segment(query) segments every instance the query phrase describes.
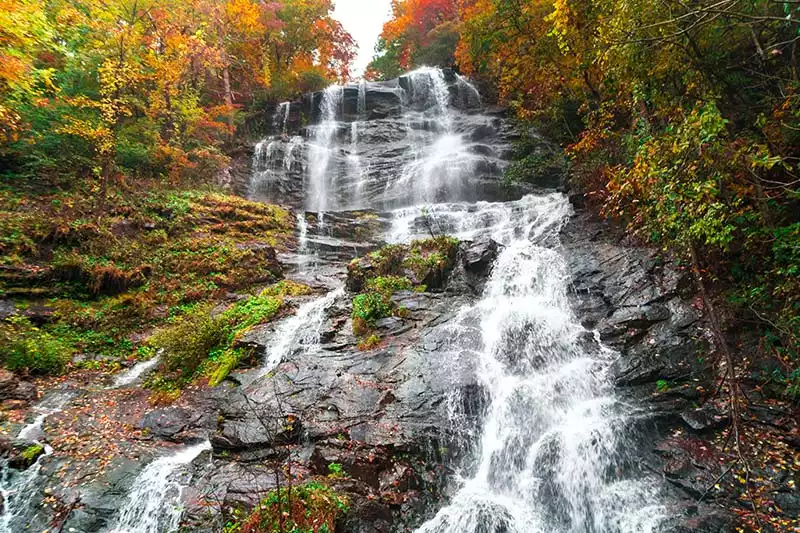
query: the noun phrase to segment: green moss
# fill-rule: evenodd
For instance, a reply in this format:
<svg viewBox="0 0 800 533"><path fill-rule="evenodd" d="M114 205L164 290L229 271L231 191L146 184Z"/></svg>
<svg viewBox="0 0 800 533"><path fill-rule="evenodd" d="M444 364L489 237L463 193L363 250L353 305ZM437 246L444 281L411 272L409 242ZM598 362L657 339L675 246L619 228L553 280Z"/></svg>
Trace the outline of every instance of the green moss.
<svg viewBox="0 0 800 533"><path fill-rule="evenodd" d="M372 261L375 275L380 276L396 275L400 273L403 263L404 258L408 250L405 245L397 244L385 246L379 250L370 254Z"/></svg>
<svg viewBox="0 0 800 533"><path fill-rule="evenodd" d="M454 265L458 250L459 240L449 237L443 236L420 241L413 242L408 253L403 262L403 266L412 271L416 280L420 283L426 282L442 282L445 275Z"/></svg>
<svg viewBox="0 0 800 533"><path fill-rule="evenodd" d="M164 349L166 354L165 363L166 369L171 372L180 372L183 379L188 379L194 376L208 359L212 358L212 364L207 372L213 385L219 384L243 360L241 351L233 349L235 342L254 326L270 321L280 309L283 303L282 298L271 296L253 296L241 302L237 302L218 315L213 316L213 305L195 306L189 314L174 319L172 324L153 335L149 342L156 348Z"/></svg>
<svg viewBox="0 0 800 533"><path fill-rule="evenodd" d="M43 446L39 444L34 444L29 446L22 451L20 455L27 463L33 463L37 458L43 454L45 450Z"/></svg>
<svg viewBox="0 0 800 533"><path fill-rule="evenodd" d="M238 367L244 356L243 351L239 349L228 349L223 352L219 358L212 366L213 370L209 369L207 372L209 376L209 385L215 387L224 381L232 371Z"/></svg>
<svg viewBox="0 0 800 533"><path fill-rule="evenodd" d="M276 281L281 273L270 245L281 249L293 240L295 219L287 210L205 190L167 190L157 181L120 194L112 190L105 213L97 214L90 194L83 190L32 197L24 196L12 189L0 187L0 209L8 216L0 217L0 264L10 267L0 274L0 294L18 299L18 304L43 303L54 309L52 322L33 330L0 324L0 329L16 331L0 339L1 355L13 370L41 373L60 373L73 353L84 351L112 357L128 358L136 347L127 340L132 333L164 325L168 317L185 314L188 305L206 305L233 290L239 291ZM299 295L311 290L288 282L263 296ZM194 337L212 337L213 326L199 319L200 331L195 333L189 323L183 332ZM190 342L184 354L212 341L202 338ZM188 358L178 366L192 368L197 360ZM261 309L255 318L262 319L268 314Z"/></svg>
<svg viewBox="0 0 800 533"><path fill-rule="evenodd" d="M376 292L371 292L357 295L353 300L353 328L354 334L361 336L365 334L375 325L376 321L392 315L393 309L393 304L390 298L384 294Z"/></svg>
<svg viewBox="0 0 800 533"><path fill-rule="evenodd" d="M312 294L314 292L312 288L304 284L289 280L283 280L265 290L260 294L263 296L277 296L281 297L294 296L303 296Z"/></svg>
<svg viewBox="0 0 800 533"><path fill-rule="evenodd" d="M184 378L189 378L194 374L204 360L209 356L210 352L224 343L229 335L229 331L224 321L211 316L212 305L197 307L192 313L177 319L169 327L161 329L152 336L149 341L154 347L165 350L165 366L167 370L172 372L179 371Z"/></svg>
<svg viewBox="0 0 800 533"><path fill-rule="evenodd" d="M407 291L413 289L413 284L407 277L395 276L381 276L369 280L366 285L368 290L390 296L395 292L400 291Z"/></svg>
<svg viewBox="0 0 800 533"><path fill-rule="evenodd" d="M406 316L407 310L396 307L391 298L395 292L413 290L424 292L430 287L442 287L456 260L459 243L457 239L449 237L437 237L414 242L410 245L388 245L373 253L367 258L354 260L348 266L348 288L354 292L361 292L353 299L353 331L357 336L362 337L369 335L378 319L392 316ZM368 347L372 346L367 339L360 344Z"/></svg>

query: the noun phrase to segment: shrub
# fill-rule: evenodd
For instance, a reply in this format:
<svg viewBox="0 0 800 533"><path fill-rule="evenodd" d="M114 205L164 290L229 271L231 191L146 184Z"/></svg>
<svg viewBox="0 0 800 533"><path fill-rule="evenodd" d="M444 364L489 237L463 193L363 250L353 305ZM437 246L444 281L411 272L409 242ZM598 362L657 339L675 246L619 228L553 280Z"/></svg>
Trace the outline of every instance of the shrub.
<svg viewBox="0 0 800 533"><path fill-rule="evenodd" d="M164 349L166 353L165 366L168 371L181 371L183 378L191 378L215 351L224 355L216 361L210 381L217 385L241 362L241 352L231 349L237 338L254 326L271 320L277 313L283 303L280 298L271 296L255 296L233 305L217 316L212 316L212 305L202 305L195 307L185 316L175 319L172 325L157 332L150 341L153 346Z"/></svg>
<svg viewBox="0 0 800 533"><path fill-rule="evenodd" d="M367 283L367 289L376 292L389 296L395 292L402 291L412 290L413 286L412 282L407 277L393 276L387 276L370 279Z"/></svg>
<svg viewBox="0 0 800 533"><path fill-rule="evenodd" d="M362 351L368 351L373 349L379 346L381 342L381 337L377 335L373 334L358 344L358 349Z"/></svg>
<svg viewBox="0 0 800 533"><path fill-rule="evenodd" d="M46 375L53 375L62 373L74 353L73 347L66 342L34 326L25 318L13 317L3 329L0 339L0 346L4 354L4 363L10 371Z"/></svg>
<svg viewBox="0 0 800 533"><path fill-rule="evenodd" d="M388 317L392 315L393 305L389 297L377 292L371 292L357 295L353 300L353 328L354 334L361 336L368 332L370 327L374 326L376 321L382 318Z"/></svg>
<svg viewBox="0 0 800 533"><path fill-rule="evenodd" d="M336 519L349 510L349 503L347 499L325 484L314 481L298 486L272 491L252 512L241 525L229 526L225 531L240 533L272 533L281 531L297 533L334 533Z"/></svg>
<svg viewBox="0 0 800 533"><path fill-rule="evenodd" d="M211 351L223 343L228 335L228 331L223 320L211 316L212 306L206 305L197 307L189 314L175 320L172 325L157 332L150 339L151 345L165 350L165 366L168 371L181 371L182 375L187 378L193 375L202 362L206 359Z"/></svg>
<svg viewBox="0 0 800 533"><path fill-rule="evenodd" d="M302 296L311 294L314 292L312 288L304 284L289 280L283 280L278 283L262 291L261 296L273 296L277 297L296 296Z"/></svg>

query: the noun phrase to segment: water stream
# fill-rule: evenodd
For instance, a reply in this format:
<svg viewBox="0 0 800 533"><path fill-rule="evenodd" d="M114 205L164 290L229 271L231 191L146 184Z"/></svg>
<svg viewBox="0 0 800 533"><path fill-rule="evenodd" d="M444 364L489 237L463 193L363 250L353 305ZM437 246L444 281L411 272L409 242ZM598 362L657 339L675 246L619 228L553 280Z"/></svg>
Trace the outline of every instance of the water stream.
<svg viewBox="0 0 800 533"><path fill-rule="evenodd" d="M183 510L181 499L183 490L190 480L190 476L184 469L205 451L212 449L210 442L205 441L199 444L182 449L176 453L157 459L149 464L134 481L126 502L120 510L111 531L115 533L158 533L175 531L179 527Z"/></svg>
<svg viewBox="0 0 800 533"><path fill-rule="evenodd" d="M61 411L73 395L67 392L55 392L47 396L37 405L32 409L36 414L35 419L21 429L15 440L26 444L31 443L42 446L44 452L33 465L22 471L18 471L9 467L8 461L3 461L0 465L0 496L2 496L2 514L0 514L0 533L14 533L23 527L25 517L35 506L36 499L39 495L39 476L42 466L41 462L43 457L49 456L54 452L47 443L39 441L42 437L42 426L48 417Z"/></svg>
<svg viewBox="0 0 800 533"><path fill-rule="evenodd" d="M323 297L314 299L300 306L295 314L283 320L276 329L273 335L274 340L269 346L265 368L268 373L276 368L286 357L296 350L304 350L308 353L312 353L319 344L322 333L322 328L327 317L326 312L331 305L340 297L344 295L344 288L342 287L329 292Z"/></svg>
<svg viewBox="0 0 800 533"><path fill-rule="evenodd" d="M147 376L161 361L161 356L160 354L150 359L137 363L128 370L119 374L115 378L111 388L124 388L137 382L142 378Z"/></svg>

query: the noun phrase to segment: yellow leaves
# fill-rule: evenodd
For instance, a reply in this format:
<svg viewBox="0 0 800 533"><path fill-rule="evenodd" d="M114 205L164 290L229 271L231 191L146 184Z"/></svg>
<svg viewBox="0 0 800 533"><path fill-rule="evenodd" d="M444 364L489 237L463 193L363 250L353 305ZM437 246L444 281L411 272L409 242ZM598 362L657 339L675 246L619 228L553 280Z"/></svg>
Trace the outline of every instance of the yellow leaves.
<svg viewBox="0 0 800 533"><path fill-rule="evenodd" d="M570 30L571 21L574 15L568 4L568 0L554 0L553 5L553 12L549 15L545 17L545 21L551 22L553 26L550 34L556 37L560 49L564 54L569 53L570 47L567 37Z"/></svg>
<svg viewBox="0 0 800 533"><path fill-rule="evenodd" d="M228 0L224 7L229 24L235 27L244 34L253 35L258 33L262 28L260 21L261 15L259 6L251 0Z"/></svg>

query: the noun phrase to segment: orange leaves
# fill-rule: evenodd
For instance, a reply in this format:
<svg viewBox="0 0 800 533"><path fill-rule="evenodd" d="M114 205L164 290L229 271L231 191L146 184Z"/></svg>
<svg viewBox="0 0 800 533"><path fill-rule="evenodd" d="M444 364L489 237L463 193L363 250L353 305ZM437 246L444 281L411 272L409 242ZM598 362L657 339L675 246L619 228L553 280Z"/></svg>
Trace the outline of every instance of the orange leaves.
<svg viewBox="0 0 800 533"><path fill-rule="evenodd" d="M401 44L398 59L400 66L406 69L412 67L413 57L419 50L429 45L434 38L434 30L444 23L457 21L459 17L457 0L392 0L393 17L384 26L381 36L390 47L393 43Z"/></svg>

